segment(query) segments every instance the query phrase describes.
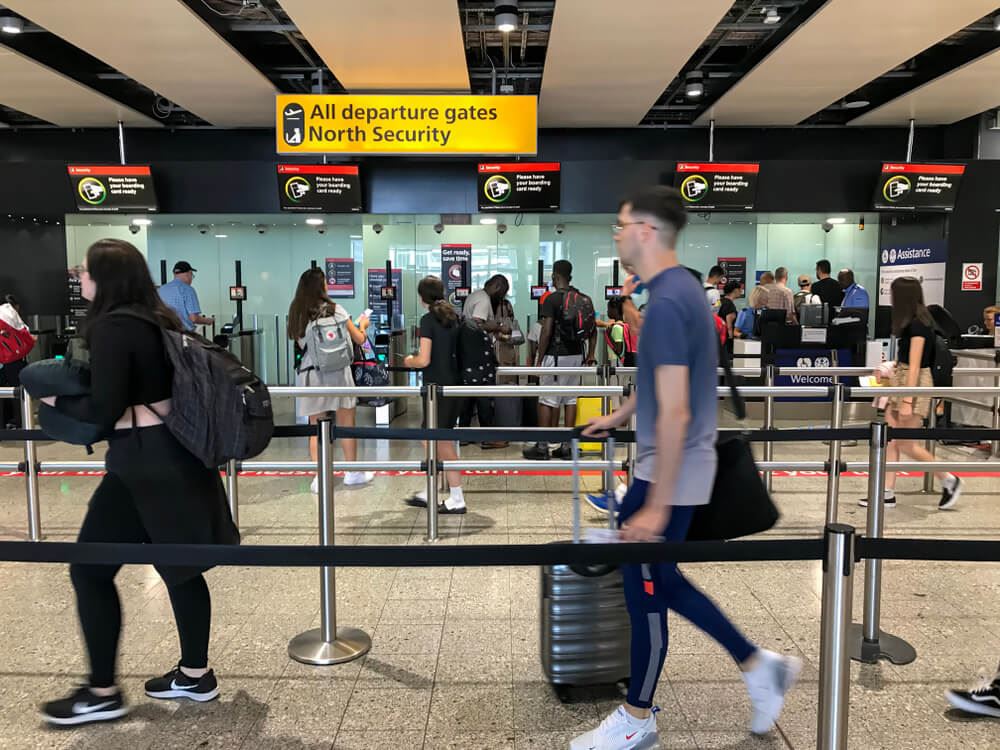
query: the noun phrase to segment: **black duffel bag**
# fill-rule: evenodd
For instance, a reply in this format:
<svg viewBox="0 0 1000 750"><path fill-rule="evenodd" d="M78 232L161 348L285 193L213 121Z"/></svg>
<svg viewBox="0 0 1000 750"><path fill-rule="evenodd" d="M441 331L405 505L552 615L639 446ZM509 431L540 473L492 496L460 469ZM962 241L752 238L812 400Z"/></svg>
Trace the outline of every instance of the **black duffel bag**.
<svg viewBox="0 0 1000 750"><path fill-rule="evenodd" d="M769 494L760 475L749 443L740 435L726 436L716 444L718 463L710 503L696 508L686 539L692 541L724 540L753 535L771 529L777 522L780 515ZM739 420L746 417L745 403L736 386L727 352L720 346L720 358L731 393L733 410Z"/></svg>

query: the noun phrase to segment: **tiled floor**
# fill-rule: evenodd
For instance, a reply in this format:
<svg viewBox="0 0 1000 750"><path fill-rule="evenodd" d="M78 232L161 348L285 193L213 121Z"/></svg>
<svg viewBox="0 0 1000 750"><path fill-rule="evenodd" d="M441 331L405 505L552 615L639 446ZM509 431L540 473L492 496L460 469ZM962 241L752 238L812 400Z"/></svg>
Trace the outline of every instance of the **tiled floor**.
<svg viewBox="0 0 1000 750"><path fill-rule="evenodd" d="M166 592L151 568L126 568L119 577L125 616L121 661L122 682L136 710L117 725L59 732L44 729L36 714L37 703L63 693L85 670L68 577L64 566L0 564L0 747L16 749L272 748L276 750L567 748L570 737L594 724L616 704L608 698L564 706L555 699L538 665L538 570L525 568L469 569L343 569L337 573L338 613L343 623L367 629L375 643L368 657L343 666L314 669L288 660L288 639L318 623L318 573L314 570L225 568L207 574L214 598L213 663L224 691L221 700L209 705L177 705L144 699L140 683L174 665L178 651ZM852 749L1000 748L1000 722L965 720L948 712L941 693L948 686L965 686L981 668L994 666L1000 646L1000 568L994 564L886 563L882 628L909 640L918 650L917 662L901 667L883 664L852 669L850 721ZM821 576L818 563L694 564L685 568L757 642L806 660L804 673L774 734L760 740L747 734L749 705L738 673L721 649L681 619L672 617L670 652L657 697L664 748L807 748L815 746ZM468 516L441 518L442 543L539 543L566 538L572 517L566 476L472 476L467 479ZM426 517L399 501L423 482L420 477L379 477L369 489L336 491L337 542L367 544L422 544ZM919 493L920 478L900 479L900 505L887 516L887 533L965 539L998 538L997 494L1000 479L970 478L961 504L952 513L935 511L936 499ZM316 507L305 477L242 479L241 521L246 543L301 544L315 541ZM818 535L824 514L825 478L791 477L775 479L776 498L784 514L772 537ZM96 478L42 477L43 530L49 540L72 540ZM0 477L0 539L23 538L25 507L22 479ZM864 513L854 502L865 490L864 478L843 479L840 520L864 527ZM799 460L823 455L823 445L784 445L774 451L778 459ZM62 446L43 446L43 458L83 459L82 451ZM300 442L283 440L271 453L289 458L305 451ZM361 456L388 456L388 446L365 445ZM855 617L860 618L862 566L857 567ZM411 455L416 448L394 446L392 456ZM467 448L464 455L479 457L479 448ZM587 523L602 522L588 510Z"/></svg>

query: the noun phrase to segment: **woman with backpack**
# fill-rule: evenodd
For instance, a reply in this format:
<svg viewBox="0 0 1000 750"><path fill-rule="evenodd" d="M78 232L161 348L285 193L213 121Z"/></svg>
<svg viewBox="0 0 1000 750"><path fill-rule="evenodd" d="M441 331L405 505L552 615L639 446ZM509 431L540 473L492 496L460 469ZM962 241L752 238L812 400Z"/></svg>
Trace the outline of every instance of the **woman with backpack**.
<svg viewBox="0 0 1000 750"><path fill-rule="evenodd" d="M335 386L354 387L351 367L354 357L354 345L364 345L369 320L364 317L356 326L347 311L328 297L326 273L317 267L302 272L288 315L287 334L304 352L296 373L296 387ZM356 423L356 397L316 396L296 399L297 416L308 416L310 424L315 424L322 418L334 412L337 427L353 427ZM345 473L344 486L360 486L372 481L375 473L351 471ZM346 462L357 461L357 442L355 438L340 438ZM311 459L317 460L318 441L314 435L309 442ZM318 493L318 475L313 480L310 490Z"/></svg>
<svg viewBox="0 0 1000 750"><path fill-rule="evenodd" d="M891 283L892 333L898 338L896 363L889 369L888 385L895 387L930 387L934 385L931 370L934 358L936 334L932 317L925 305L920 281L912 277L899 277ZM891 427L910 429L920 428L929 414L931 401L927 396L907 395L889 396L885 411L886 420ZM900 452L917 461L933 461L934 457L924 448L921 440L893 440L888 443L887 462L899 461ZM942 485L942 493L938 506L939 510L950 509L958 502L962 489L961 478L947 472L934 472ZM885 507L896 507L895 491L896 472L887 472L884 499ZM868 497L858 501L862 507L868 506ZM877 371L880 376L885 373Z"/></svg>
<svg viewBox="0 0 1000 750"><path fill-rule="evenodd" d="M105 475L91 498L77 541L87 543L239 544L239 531L234 525L218 470L207 467L181 444L162 422L172 407L173 371L164 346L162 329L183 331L179 318L160 301L144 258L134 246L122 240L105 239L89 247L81 276L82 296L91 301L82 331L90 356L90 394L43 399L73 419L99 426L108 441ZM43 719L55 726L72 726L119 719L130 710L116 681L116 663L121 624L121 605L114 581L121 565L72 564L69 568L90 665L89 679L63 699L42 706ZM210 701L219 695L217 680L207 664L212 604L201 566L156 567L167 588L180 639L181 657L173 671L145 683L146 694L153 698Z"/></svg>
<svg viewBox="0 0 1000 750"><path fill-rule="evenodd" d="M444 386L459 385L458 345L461 323L454 308L445 298L443 282L436 277L428 276L419 282L417 291L422 305L429 311L420 318L419 330L420 350L404 359L404 367L422 369L423 385L433 384ZM461 484L461 471L447 471L447 476L450 492L446 500L438 505L438 514L465 514L467 509ZM439 397L437 404L437 425L441 428L450 428L454 426L462 407L461 399ZM437 441L438 459L445 461L459 460L454 441ZM409 506L426 508L428 503L426 491L420 490L405 501ZM422 426L426 428L428 419L425 413Z"/></svg>

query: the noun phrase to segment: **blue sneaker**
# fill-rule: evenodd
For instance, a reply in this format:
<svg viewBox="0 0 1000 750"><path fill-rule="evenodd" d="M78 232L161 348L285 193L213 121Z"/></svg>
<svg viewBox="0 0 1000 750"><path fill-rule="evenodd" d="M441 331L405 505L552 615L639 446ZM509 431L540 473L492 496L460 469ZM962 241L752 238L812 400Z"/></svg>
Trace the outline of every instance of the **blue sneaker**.
<svg viewBox="0 0 1000 750"><path fill-rule="evenodd" d="M601 513L607 515L609 512L609 498L608 493L604 492L596 494L586 494L585 498L587 502L592 508Z"/></svg>

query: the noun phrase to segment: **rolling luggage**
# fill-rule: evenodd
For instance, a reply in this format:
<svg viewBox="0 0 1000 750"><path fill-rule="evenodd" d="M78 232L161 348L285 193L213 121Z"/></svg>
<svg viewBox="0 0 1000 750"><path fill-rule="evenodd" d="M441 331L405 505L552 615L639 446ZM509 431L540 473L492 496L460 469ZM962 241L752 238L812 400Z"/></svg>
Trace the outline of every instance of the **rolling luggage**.
<svg viewBox="0 0 1000 750"><path fill-rule="evenodd" d="M610 686L627 681L630 673L630 622L625 604L622 574L616 566L591 566L586 568L564 565L554 565L541 568L540 625L540 653L544 673L560 699L565 702L571 699L571 689L575 687ZM580 542L579 442L573 440L573 463L574 542ZM609 527L616 528L613 506L609 518Z"/></svg>

